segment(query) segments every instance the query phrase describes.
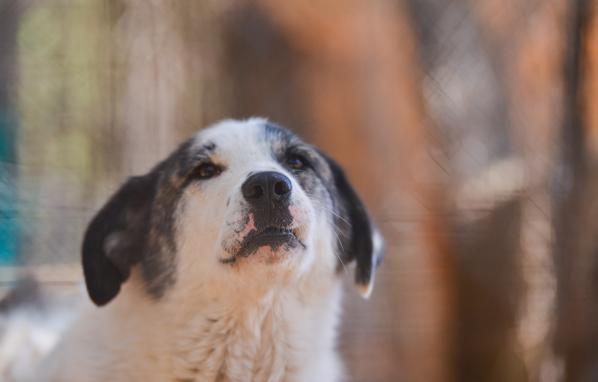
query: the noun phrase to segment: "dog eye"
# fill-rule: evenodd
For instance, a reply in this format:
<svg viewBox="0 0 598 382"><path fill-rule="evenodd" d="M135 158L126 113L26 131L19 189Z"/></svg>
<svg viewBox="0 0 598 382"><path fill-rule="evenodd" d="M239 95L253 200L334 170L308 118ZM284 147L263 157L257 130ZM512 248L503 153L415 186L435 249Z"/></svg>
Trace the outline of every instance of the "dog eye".
<svg viewBox="0 0 598 382"><path fill-rule="evenodd" d="M291 154L287 157L286 162L287 166L292 169L298 171L306 169L308 167L308 163L306 159L302 156L298 154Z"/></svg>
<svg viewBox="0 0 598 382"><path fill-rule="evenodd" d="M222 171L222 168L218 166L213 163L203 163L197 167L194 171L194 177L197 179L209 179L219 175Z"/></svg>

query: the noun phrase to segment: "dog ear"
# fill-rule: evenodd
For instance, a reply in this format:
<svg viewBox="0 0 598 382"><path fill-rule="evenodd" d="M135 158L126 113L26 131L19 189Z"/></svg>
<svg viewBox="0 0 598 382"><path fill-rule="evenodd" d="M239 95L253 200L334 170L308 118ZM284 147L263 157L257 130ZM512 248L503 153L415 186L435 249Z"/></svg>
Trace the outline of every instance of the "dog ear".
<svg viewBox="0 0 598 382"><path fill-rule="evenodd" d="M138 263L145 250L151 212L151 205L154 197L156 186L156 176L151 173L144 176L132 177L117 191L94 217L87 228L82 245L82 260L85 279L88 293L92 301L99 306L103 306L112 300L119 292L122 284L128 279L132 266Z"/></svg>
<svg viewBox="0 0 598 382"><path fill-rule="evenodd" d="M356 285L362 297L368 298L372 292L376 270L382 260L384 253L384 242L382 237L370 217L365 207L340 166L332 159L324 155L330 167L334 181L336 196L336 208L338 216L335 216L335 223L339 237L339 244L340 258L344 262L356 261L355 280Z"/></svg>

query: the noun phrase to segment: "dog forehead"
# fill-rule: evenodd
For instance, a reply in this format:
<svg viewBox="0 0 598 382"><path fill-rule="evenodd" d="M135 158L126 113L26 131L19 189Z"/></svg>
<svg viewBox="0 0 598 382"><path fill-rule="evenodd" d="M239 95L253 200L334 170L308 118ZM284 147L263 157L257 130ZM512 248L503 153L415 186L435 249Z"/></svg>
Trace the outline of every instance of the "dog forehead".
<svg viewBox="0 0 598 382"><path fill-rule="evenodd" d="M237 160L241 161L262 159L266 157L271 151L263 138L265 120L257 119L243 121L227 120L207 128L199 132L194 138L191 150L201 149L207 146L212 148L213 152L217 157L230 163Z"/></svg>
<svg viewBox="0 0 598 382"><path fill-rule="evenodd" d="M272 154L276 154L284 150L287 145L294 141L299 141L298 137L286 130L261 118L252 118L244 121L232 120L226 120L211 126L197 133L191 146L192 151L211 147L217 156L229 161L239 160L243 161L263 159L272 159Z"/></svg>

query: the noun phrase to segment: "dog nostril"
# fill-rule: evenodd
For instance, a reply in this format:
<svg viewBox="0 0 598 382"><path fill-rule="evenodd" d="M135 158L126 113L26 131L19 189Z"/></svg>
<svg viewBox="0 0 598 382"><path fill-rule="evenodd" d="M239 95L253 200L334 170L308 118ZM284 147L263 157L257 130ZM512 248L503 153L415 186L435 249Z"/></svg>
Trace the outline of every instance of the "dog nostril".
<svg viewBox="0 0 598 382"><path fill-rule="evenodd" d="M281 180L277 182L276 182L274 186L274 193L278 196L284 196L290 193L291 189L290 184L285 180Z"/></svg>
<svg viewBox="0 0 598 382"><path fill-rule="evenodd" d="M258 199L262 197L264 192L262 187L259 185L255 185L252 187L248 188L248 189L245 195L247 199Z"/></svg>

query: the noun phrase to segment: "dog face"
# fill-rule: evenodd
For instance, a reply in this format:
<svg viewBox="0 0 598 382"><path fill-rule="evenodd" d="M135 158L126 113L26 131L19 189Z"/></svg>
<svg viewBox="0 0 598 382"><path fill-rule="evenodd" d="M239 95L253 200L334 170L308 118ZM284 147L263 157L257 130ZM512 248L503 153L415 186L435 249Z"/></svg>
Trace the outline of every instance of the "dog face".
<svg viewBox="0 0 598 382"><path fill-rule="evenodd" d="M356 259L356 282L366 296L371 290L375 268L381 258L382 241L372 225L365 209L340 168L334 161L287 130L261 119L252 119L245 121L225 121L199 132L146 175L129 179L98 213L89 225L83 241L82 256L87 288L91 298L97 305L104 305L115 297L135 266L139 266L149 296L159 299L177 284L216 285L225 288L245 288L265 277L271 286L280 283L289 284L312 272L330 272L330 278L343 265Z"/></svg>

